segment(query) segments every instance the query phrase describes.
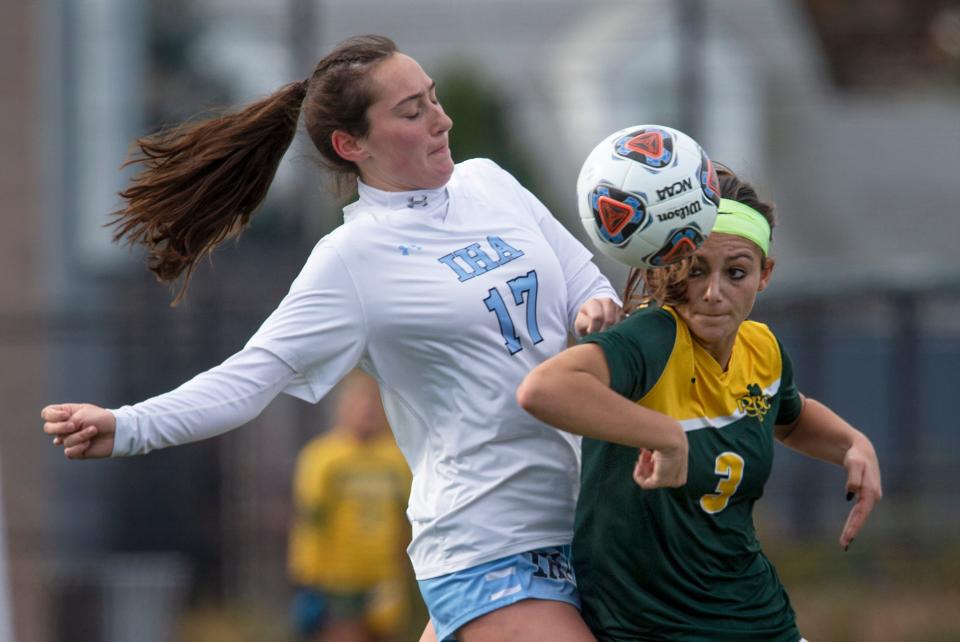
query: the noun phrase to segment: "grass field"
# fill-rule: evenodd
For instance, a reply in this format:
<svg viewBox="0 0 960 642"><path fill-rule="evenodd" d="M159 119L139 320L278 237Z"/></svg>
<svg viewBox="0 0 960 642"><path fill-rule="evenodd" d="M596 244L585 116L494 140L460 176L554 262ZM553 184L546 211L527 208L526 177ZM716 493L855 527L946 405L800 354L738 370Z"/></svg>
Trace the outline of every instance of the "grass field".
<svg viewBox="0 0 960 642"><path fill-rule="evenodd" d="M960 640L960 543L956 542L941 545L912 543L856 546L862 542L855 542L845 554L834 545L779 545L764 544L767 554L775 564L790 594L802 633L810 642L955 642Z"/></svg>
<svg viewBox="0 0 960 642"><path fill-rule="evenodd" d="M854 544L846 554L831 544L768 543L764 544L791 596L802 633L811 642L957 642L960 638L960 542L941 545L875 546ZM184 642L294 642L287 629L286 613L283 607L235 604L197 608L187 612L182 622L180 639ZM410 627L409 640L416 640L425 616L420 612Z"/></svg>

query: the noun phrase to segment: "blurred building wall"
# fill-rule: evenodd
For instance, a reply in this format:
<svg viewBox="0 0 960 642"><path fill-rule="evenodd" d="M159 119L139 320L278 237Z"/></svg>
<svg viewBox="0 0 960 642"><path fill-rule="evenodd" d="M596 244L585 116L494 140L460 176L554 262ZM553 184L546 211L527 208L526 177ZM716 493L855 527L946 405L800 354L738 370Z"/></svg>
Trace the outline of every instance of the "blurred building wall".
<svg viewBox="0 0 960 642"><path fill-rule="evenodd" d="M192 555L194 583L275 605L285 600L282 555L292 459L298 445L324 423L317 409L282 397L251 425L222 438L125 461L67 464L40 433L37 412L42 402L79 399L119 405L167 390L238 349L281 296L323 227L306 222L296 243L248 234L237 248L226 248L197 275L188 304L177 310L138 262L97 261L111 246L101 226L119 183L123 143L144 132L135 124L151 107L145 103L170 89L147 65L146 8L166 1L21 2L0 7L0 141L0 186L3 196L0 242L0 389L11 419L0 424L0 458L19 642L55 640L52 603L63 599L63 590L42 591L54 574L38 562L126 550L178 550ZM781 205L784 222L776 250L784 259L774 291L812 297L795 307L769 307L766 314L779 319L814 392L829 395L868 370L875 374L840 401L853 411L886 452L896 452L891 435L902 426L885 416L885 384L898 323L883 298L853 302L823 293L850 286L848 267L885 267L920 250L943 268L958 265L950 250L957 236L949 173L960 167L956 95L864 96L837 93L820 67L820 54L796 3L786 0L705 1L703 54L719 65L702 71L704 111L686 117L711 154L744 172ZM293 70L268 64L289 46L281 26L285 3L210 1L177 5L202 8L199 16L180 17L181 32L209 32L205 48L172 47L203 80L214 76L241 101L305 74L335 41L355 33L386 32L437 77L450 61L465 62L488 74L508 105L516 138L536 160L547 184L542 195L574 233L582 237L573 205L573 183L582 157L599 137L628 123L655 122L679 126L678 84L691 77L676 72L681 26L671 1L487 0L460 4L443 0L328 0L316 3L314 30L305 25ZM815 463L787 460L766 504L796 506L805 528L787 533L823 537L847 505L839 502L837 472ZM934 382L943 389L950 355L958 354L955 293L939 334L926 341L939 359ZM943 439L953 422L916 419L924 451L943 458L936 471L949 472L958 450ZM926 245L909 217L884 219L913 208L940 221ZM290 218L317 219L320 188L311 182ZM955 512L924 509L916 530L931 530L930 515L940 515L942 533L959 529ZM906 131L926 155L897 164L897 131ZM897 516L895 497L887 498L871 524L870 539ZM189 115L209 106L189 90L172 96ZM104 36L144 45L112 56ZM937 475L940 502L955 501L956 492ZM865 321L877 308L881 329L864 334ZM45 6L57 18L38 26L36 5ZM884 285L889 272L875 272L864 288ZM821 480L803 498L794 490L815 477ZM299 157L307 182L317 179L312 164ZM112 33L105 25L126 15L131 22ZM618 285L623 277L609 263L604 266ZM822 221L835 221L833 235L824 235ZM278 220L276 209L254 223ZM71 242L80 227L85 241ZM457 122L452 136L470 123Z"/></svg>
<svg viewBox="0 0 960 642"><path fill-rule="evenodd" d="M43 222L39 196L40 183L35 139L43 124L36 118L39 108L37 97L37 39L32 2L17 1L0 4L0 141L0 193L2 197L0 216L0 387L4 415L0 427L0 472L3 492L2 507L6 529L12 603L13 624L18 642L39 642L46 640L45 597L39 577L43 574L40 562L47 539L44 527L50 490L40 455L46 441L39 429L44 351L38 338L39 328L31 328L31 320L40 317L42 268L38 249ZM0 622L0 640L10 622Z"/></svg>

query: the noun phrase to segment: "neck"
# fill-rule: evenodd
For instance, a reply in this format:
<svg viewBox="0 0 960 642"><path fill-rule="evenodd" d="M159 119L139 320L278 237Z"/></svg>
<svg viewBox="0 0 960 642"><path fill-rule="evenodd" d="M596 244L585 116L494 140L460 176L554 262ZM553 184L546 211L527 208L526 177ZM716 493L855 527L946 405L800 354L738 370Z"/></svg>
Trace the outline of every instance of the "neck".
<svg viewBox="0 0 960 642"><path fill-rule="evenodd" d="M691 332L692 339L705 350L718 364L725 373L728 368L736 338L736 334L720 341L712 342L705 341Z"/></svg>
<svg viewBox="0 0 960 642"><path fill-rule="evenodd" d="M436 189L404 191L388 191L371 186L358 180L358 193L362 201L375 205L395 210L409 209L413 211L430 210L445 203L448 197L446 185Z"/></svg>

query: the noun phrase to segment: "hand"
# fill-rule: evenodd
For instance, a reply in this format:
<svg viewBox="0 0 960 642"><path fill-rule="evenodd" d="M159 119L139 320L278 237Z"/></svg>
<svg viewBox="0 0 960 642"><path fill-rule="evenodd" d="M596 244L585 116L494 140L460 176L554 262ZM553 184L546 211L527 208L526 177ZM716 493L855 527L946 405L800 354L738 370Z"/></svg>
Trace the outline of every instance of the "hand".
<svg viewBox="0 0 960 642"><path fill-rule="evenodd" d="M575 331L581 336L606 329L623 318L622 309L614 300L607 298L593 298L586 301L578 312L574 325Z"/></svg>
<svg viewBox="0 0 960 642"><path fill-rule="evenodd" d="M669 450L652 451L648 449L641 449L633 473L633 479L642 488L647 490L664 487L680 487L686 483L688 462L688 444L685 436L681 447Z"/></svg>
<svg viewBox="0 0 960 642"><path fill-rule="evenodd" d="M41 417L45 422L43 428L44 432L54 436L53 444L64 446L64 454L69 459L84 459L109 457L113 450L116 423L115 416L109 411L90 404L68 404L47 405L41 412Z"/></svg>
<svg viewBox="0 0 960 642"><path fill-rule="evenodd" d="M843 466L847 473L846 491L848 499L852 499L855 494L857 500L848 517L839 539L840 546L846 550L868 518L874 506L882 497L881 479L878 460L873 446L865 436L855 441L843 458Z"/></svg>

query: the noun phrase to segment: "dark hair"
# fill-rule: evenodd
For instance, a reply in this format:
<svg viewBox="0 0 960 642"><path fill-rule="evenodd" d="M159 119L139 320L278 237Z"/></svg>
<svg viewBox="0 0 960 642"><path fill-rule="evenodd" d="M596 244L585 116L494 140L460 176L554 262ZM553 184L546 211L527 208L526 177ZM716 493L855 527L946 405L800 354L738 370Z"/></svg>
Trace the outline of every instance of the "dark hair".
<svg viewBox="0 0 960 642"><path fill-rule="evenodd" d="M692 257L687 258L665 267L653 269L632 268L629 273L623 296L625 312L629 312L654 302L658 305L678 305L686 303L687 278L692 262ZM721 197L748 205L762 214L769 224L772 233L775 223L774 208L773 204L761 200L751 184L741 179L729 168L718 163L714 163L719 181Z"/></svg>
<svg viewBox="0 0 960 642"><path fill-rule="evenodd" d="M271 95L238 111L171 128L137 140L138 151L124 165L142 164L142 170L119 195L126 201L124 208L113 213L114 239L148 247L148 267L162 282L173 282L184 277L173 304L182 300L197 263L223 241L239 235L266 196L280 162L295 134L301 109L307 130L326 167L336 175L340 186L357 176L357 166L339 156L332 147L331 134L338 128L360 138L368 133L367 109L374 100L368 76L376 64L397 52L397 47L388 37L369 35L346 39L320 61L309 79L287 85Z"/></svg>

